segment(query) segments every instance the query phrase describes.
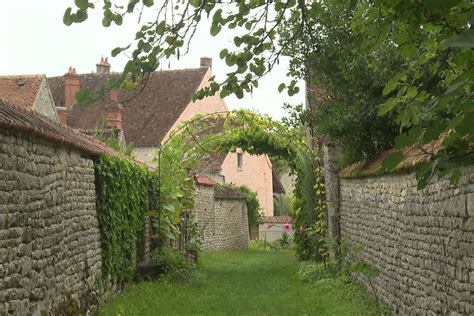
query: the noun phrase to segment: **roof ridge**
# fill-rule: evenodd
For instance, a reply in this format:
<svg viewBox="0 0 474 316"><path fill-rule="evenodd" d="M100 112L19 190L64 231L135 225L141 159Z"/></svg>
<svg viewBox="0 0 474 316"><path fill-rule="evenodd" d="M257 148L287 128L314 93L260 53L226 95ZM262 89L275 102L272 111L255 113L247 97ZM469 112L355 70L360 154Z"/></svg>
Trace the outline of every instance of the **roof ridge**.
<svg viewBox="0 0 474 316"><path fill-rule="evenodd" d="M14 79L21 77L22 78L34 78L43 77L47 75L45 74L35 74L23 75L19 74L21 75L0 75L0 78L4 78L9 79L9 78Z"/></svg>
<svg viewBox="0 0 474 316"><path fill-rule="evenodd" d="M206 69L206 70L209 68L205 67L199 67L197 68L186 68L172 69L168 69L164 70L164 69L154 71L150 73L151 75L156 74L158 74L164 72L172 72L193 71L198 71ZM88 76L107 77L113 75L120 75L123 73L121 72L112 72L108 74L94 72L91 72L87 73L78 73L77 76ZM65 75L59 75L55 76L46 76L49 78L60 78L64 76Z"/></svg>

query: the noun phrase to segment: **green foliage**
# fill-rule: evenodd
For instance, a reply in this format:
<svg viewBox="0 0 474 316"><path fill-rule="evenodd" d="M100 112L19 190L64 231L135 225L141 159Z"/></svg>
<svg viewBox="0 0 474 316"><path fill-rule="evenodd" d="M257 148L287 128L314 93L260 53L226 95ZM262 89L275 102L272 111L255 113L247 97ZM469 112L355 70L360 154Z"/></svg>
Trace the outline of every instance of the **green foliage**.
<svg viewBox="0 0 474 316"><path fill-rule="evenodd" d="M197 167L198 162L218 152L225 152L242 150L251 154L266 154L275 159L285 160L293 173L297 174L297 180L295 198L295 211L298 224L307 227L312 225L312 219L324 217L325 209L325 205L323 200L324 188L323 182L315 180L321 172L321 168L313 168L314 155L305 142L305 134L301 132L301 128L295 128L275 121L266 116L259 115L249 111L240 110L231 112L224 115L218 113L195 117L180 126L163 145L157 153L155 162L158 168L160 182L158 184L160 194L158 203L161 207L151 207L158 218L156 222L159 239L164 242L159 245L166 246L176 239L179 223L184 212L193 208L194 189L192 177ZM259 218L257 201L255 196L243 188L249 207L249 218L250 224L257 223ZM306 236L298 239L304 241L298 251L305 251ZM318 248L310 248L310 252L318 251Z"/></svg>
<svg viewBox="0 0 474 316"><path fill-rule="evenodd" d="M225 28L236 30L231 47L223 47L219 55L231 69L223 82L211 82L210 86L197 93L194 97L199 99L217 93L224 97L234 93L238 98L258 87L258 79L270 71L278 61L284 46L277 45L278 34L277 29L288 16L301 19L311 16L310 4L296 1L277 2L263 1L234 1L230 3L223 3L219 1L173 1L131 0L125 7L119 0L106 0L101 10L103 14L102 25L109 28L113 23L119 26L128 15L139 10L154 12L153 17L139 26L132 43L124 47L117 47L112 50L113 57L123 52L132 57L125 66L121 76L117 83L121 85L128 81L137 82L147 74L159 68L160 64L168 59L185 54L199 24L207 16L211 22L209 30L211 36L216 36ZM75 7L66 9L63 21L66 25L83 22L88 16L88 12L95 7L86 0L80 0ZM280 86L280 91L286 90L290 96L300 91L295 80L291 80L288 84ZM311 31L310 25L302 22L294 37ZM171 11L174 19L166 18ZM290 43L293 39L288 38L284 44ZM143 14L144 21L147 15Z"/></svg>
<svg viewBox="0 0 474 316"><path fill-rule="evenodd" d="M171 1L133 0L123 7L118 0L105 0L102 9L104 26L121 25L124 17L138 9L137 4L157 14L140 26L132 44L113 49L113 55L130 51L131 56L118 80L108 85L105 90L120 87L134 87L160 66L161 61L179 56L186 51L199 24L206 15L211 19L210 34L216 37L224 27L236 30L232 48L223 48L219 55L231 69L223 82L212 82L193 97L199 99L218 93L223 97L233 94L240 98L258 88L258 79L270 71L284 53L292 58L289 82L281 84L275 89L292 95L298 92L295 78L308 78L308 69L314 68L319 79L329 93L331 106L321 106L315 115L320 117L319 129L342 143L345 150L345 162L369 157L373 153L392 145L397 130L402 134L419 127L420 132L411 145L422 146L443 136L442 150L426 153L430 157L429 168L420 168L417 177L421 188L436 174L441 177L451 174L453 180L459 179L459 167L473 162L472 140L473 78L473 4L471 0L439 1L398 0L360 1L327 0L323 1L234 1L228 4L217 1ZM94 5L87 0L76 0L74 8L67 8L63 20L66 25L83 22ZM173 12L174 19L166 19L169 12ZM92 100L91 96L83 95L83 99ZM375 105L382 103L379 111Z"/></svg>
<svg viewBox="0 0 474 316"><path fill-rule="evenodd" d="M327 270L324 266L324 265L320 263L302 262L299 267L297 275L298 279L299 279L305 282L314 282L322 279L331 277L332 276Z"/></svg>
<svg viewBox="0 0 474 316"><path fill-rule="evenodd" d="M401 61L393 45L385 45L384 49L370 55L360 53L363 34L354 34L351 29L352 17L356 8L357 1L322 1L313 3L314 16L314 31L299 38L286 48L285 53L291 57L290 74L307 80L319 87L310 97L311 110L304 115L319 135L326 135L329 140L342 146L342 165L369 158L381 150L391 147L398 130L392 115L381 117L377 115L379 107L387 98L382 96L381 92L386 82L401 66ZM295 28L299 28L300 20L291 19L281 28L280 32L284 38L293 36ZM311 67L311 72L306 71Z"/></svg>
<svg viewBox="0 0 474 316"><path fill-rule="evenodd" d="M186 247L186 243L194 239L194 236L182 236L182 234L190 231L180 229L182 221L187 215L190 210L194 209L194 188L193 171L197 163L199 151L187 150L186 134L177 134L170 138L161 148L156 151L154 162L158 169L159 180L157 184L158 199L152 215L158 219L155 222L155 227L158 237L160 247L169 247L176 240L180 238L184 238L184 245L180 242L180 246ZM188 217L186 223L193 222L193 219Z"/></svg>
<svg viewBox="0 0 474 316"><path fill-rule="evenodd" d="M249 245L249 249L258 250L273 251L280 250L283 248L278 240L274 241L270 241L263 239L257 238L255 239L250 241Z"/></svg>
<svg viewBox="0 0 474 316"><path fill-rule="evenodd" d="M262 216L260 210L261 210L258 198L257 199L257 194L251 190L246 186L240 186L239 188L244 194L247 208L248 216L249 227L252 227L259 224L260 221Z"/></svg>
<svg viewBox="0 0 474 316"><path fill-rule="evenodd" d="M135 147L133 141L125 146L124 141L120 140L119 130L115 129L112 129L108 131L106 130L105 123L99 124L96 128L94 132L94 137L103 142L109 147L113 149L118 152L125 154L127 156L132 157L134 152Z"/></svg>
<svg viewBox="0 0 474 316"><path fill-rule="evenodd" d="M160 249L154 255L152 262L161 268L163 272L163 274L160 279L164 281L173 282L189 282L196 281L198 276L196 265L189 261L186 255L186 253L180 250L174 250L170 248L165 247Z"/></svg>
<svg viewBox="0 0 474 316"><path fill-rule="evenodd" d="M129 161L114 157L103 156L94 164L96 184L97 209L102 247L102 264L104 277L109 277L120 282L130 280L134 275L137 259L137 254L143 250L144 223L144 214L148 210L150 197L150 183L156 179L144 168L136 165Z"/></svg>
<svg viewBox="0 0 474 316"><path fill-rule="evenodd" d="M474 3L468 0L450 1L383 1L359 3L352 24L354 32L364 37L362 53L373 54L383 50L386 45L378 38L383 38L395 45L397 51L403 59L404 67L400 67L383 90L383 94L388 96L388 100L380 108L379 115L395 114L396 122L400 125L401 137L397 138L395 146L399 148L413 146L423 148L429 158L429 162L418 167L417 173L418 187L422 189L435 174L441 178L449 174L454 182L458 180L460 173L460 167L474 162L472 133L474 74L473 70L474 58L472 29L473 21ZM442 149L427 145L438 138L442 143ZM394 168L396 163L388 162L386 166Z"/></svg>
<svg viewBox="0 0 474 316"><path fill-rule="evenodd" d="M296 245L298 259L303 260L322 260L320 252L322 245L321 237L325 236L325 228L315 229L318 219L324 218L326 213L324 191L324 185L320 177L321 168L315 166L317 161L311 155L305 155L299 163L299 172L296 173L296 177L294 195L294 205L293 226L295 230L294 240Z"/></svg>
<svg viewBox="0 0 474 316"><path fill-rule="evenodd" d="M283 232L282 237L276 241L280 244L280 246L283 248L288 248L290 246L291 242L290 238L287 232Z"/></svg>

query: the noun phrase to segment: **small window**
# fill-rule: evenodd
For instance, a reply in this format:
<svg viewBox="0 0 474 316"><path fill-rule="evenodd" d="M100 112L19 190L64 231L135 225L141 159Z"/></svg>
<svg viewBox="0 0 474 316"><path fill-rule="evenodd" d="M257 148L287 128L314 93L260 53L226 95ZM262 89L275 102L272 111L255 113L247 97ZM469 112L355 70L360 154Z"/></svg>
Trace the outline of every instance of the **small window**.
<svg viewBox="0 0 474 316"><path fill-rule="evenodd" d="M237 167L238 169L242 169L243 163L243 154L241 153L237 153Z"/></svg>

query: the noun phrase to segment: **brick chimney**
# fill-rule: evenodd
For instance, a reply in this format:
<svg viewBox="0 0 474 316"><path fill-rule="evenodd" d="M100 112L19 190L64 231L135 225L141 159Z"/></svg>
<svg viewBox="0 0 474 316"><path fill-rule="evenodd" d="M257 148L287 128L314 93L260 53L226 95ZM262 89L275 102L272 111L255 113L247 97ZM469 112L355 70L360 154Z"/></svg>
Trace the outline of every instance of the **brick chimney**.
<svg viewBox="0 0 474 316"><path fill-rule="evenodd" d="M116 90L111 90L110 95L111 101L116 102L118 102L118 91Z"/></svg>
<svg viewBox="0 0 474 316"><path fill-rule="evenodd" d="M106 118L105 116L106 123L106 127L111 128L123 129L122 128L122 113L123 107L120 103L114 102L113 103L106 105Z"/></svg>
<svg viewBox="0 0 474 316"><path fill-rule="evenodd" d="M206 57L201 57L200 60L200 67L204 67L212 69L212 58Z"/></svg>
<svg viewBox="0 0 474 316"><path fill-rule="evenodd" d="M80 82L79 77L76 72L76 68L70 67L68 71L64 76L65 93L64 96L64 106L68 109L70 109L75 102L75 94L79 91L80 87Z"/></svg>
<svg viewBox="0 0 474 316"><path fill-rule="evenodd" d="M108 57L104 58L105 57L101 57L100 63L96 64L96 73L99 74L110 74L110 69L111 67L109 63L108 62Z"/></svg>
<svg viewBox="0 0 474 316"><path fill-rule="evenodd" d="M68 109L65 107L56 107L57 112L59 121L63 124L66 125L67 125L67 115Z"/></svg>

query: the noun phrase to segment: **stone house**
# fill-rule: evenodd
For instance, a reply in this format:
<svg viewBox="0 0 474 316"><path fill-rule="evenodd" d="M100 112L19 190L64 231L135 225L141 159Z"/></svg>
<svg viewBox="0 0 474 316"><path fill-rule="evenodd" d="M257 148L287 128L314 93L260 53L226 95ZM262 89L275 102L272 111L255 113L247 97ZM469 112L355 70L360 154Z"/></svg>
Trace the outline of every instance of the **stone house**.
<svg viewBox="0 0 474 316"><path fill-rule="evenodd" d="M193 103L192 98L195 93L208 85L212 75L212 62L210 58L202 57L199 68L152 72L144 84L135 91L112 91L103 96L91 106L83 107L75 103L74 94L84 88L94 91L103 87L107 80L120 74L110 72L110 65L106 59L100 60L95 73L79 74L72 68L63 76L48 78L60 120L70 127L90 133L101 126L119 131L126 143L133 143L135 147L135 158L141 162L148 163L154 158L154 150L160 146L177 126L198 114L229 112L225 102L218 94ZM273 215L272 166L268 156L256 156L241 152L216 155L205 165L209 168L202 169L202 173L221 183L233 183L237 185L246 185L258 194L260 204L265 215Z"/></svg>
<svg viewBox="0 0 474 316"><path fill-rule="evenodd" d="M16 105L32 109L44 115L45 116L57 121L58 118L53 98L49 86L48 81L45 75L18 75L16 76L0 76L0 98Z"/></svg>

